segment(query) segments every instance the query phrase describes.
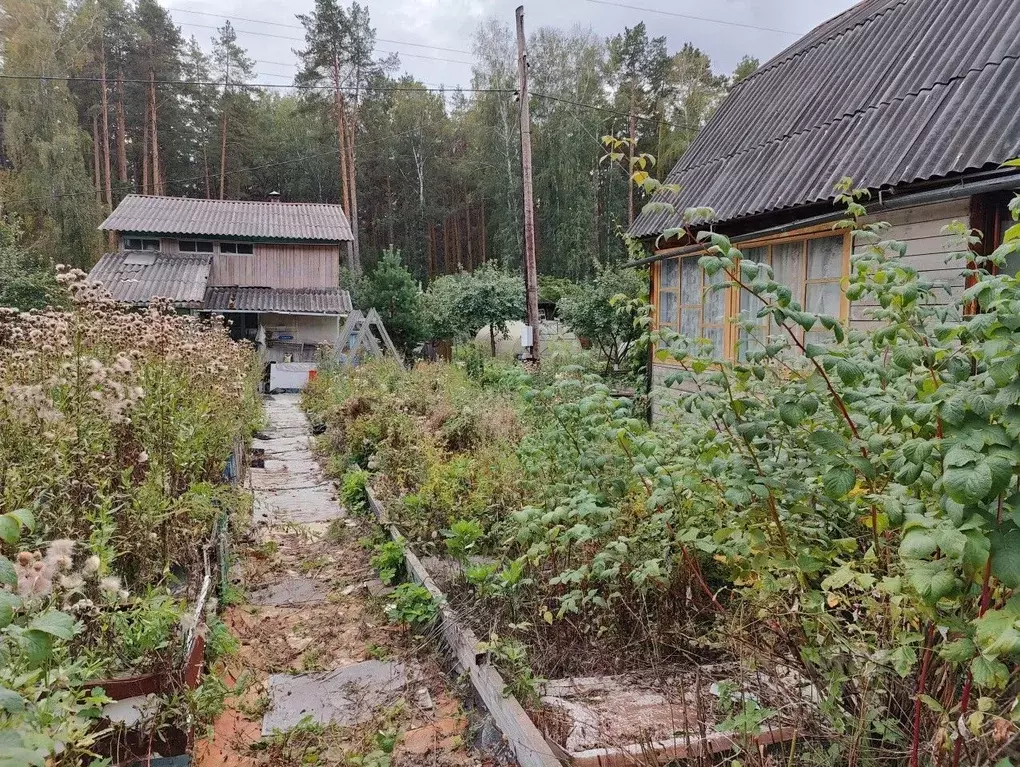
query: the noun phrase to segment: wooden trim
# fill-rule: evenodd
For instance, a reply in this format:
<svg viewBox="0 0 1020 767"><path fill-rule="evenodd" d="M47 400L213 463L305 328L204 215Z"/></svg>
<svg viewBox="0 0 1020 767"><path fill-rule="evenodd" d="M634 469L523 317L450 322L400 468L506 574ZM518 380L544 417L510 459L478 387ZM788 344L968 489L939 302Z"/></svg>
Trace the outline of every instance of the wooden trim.
<svg viewBox="0 0 1020 767"><path fill-rule="evenodd" d="M839 320L843 325L849 321L850 303L846 297L844 287L849 276L853 247L853 236L849 230L837 227L830 222L802 228L781 234L740 243L739 250L745 252L755 248L775 246L793 242L801 242L803 295L794 298L800 302L806 302L808 285L838 284L840 288ZM808 242L817 239L834 238L843 237L843 254L839 278L823 279L808 279ZM740 332L737 320L740 314L740 288L733 286L728 292L728 296L724 299L726 315L723 337L723 360L735 361ZM656 251L656 255L664 257L652 264L652 293L656 309L653 319L655 329L661 328L658 284L663 263L673 256L679 261L689 258L699 258L707 253L710 246L706 245L702 251L686 252L685 248L673 248ZM682 310L680 299L682 288L682 269L678 265L677 310L677 329L679 329ZM655 359L653 350L653 366L679 369L680 363ZM702 313L705 300L705 280L702 276ZM770 251L768 264L772 265Z"/></svg>

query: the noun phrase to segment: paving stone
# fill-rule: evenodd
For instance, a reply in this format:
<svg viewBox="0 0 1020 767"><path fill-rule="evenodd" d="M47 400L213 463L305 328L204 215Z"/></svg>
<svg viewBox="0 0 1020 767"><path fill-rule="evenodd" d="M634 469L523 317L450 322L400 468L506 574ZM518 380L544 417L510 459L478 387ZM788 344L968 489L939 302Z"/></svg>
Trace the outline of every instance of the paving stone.
<svg viewBox="0 0 1020 767"><path fill-rule="evenodd" d="M273 522L326 522L345 517L345 512L332 498L331 492L325 488L311 488L278 491L260 491L257 496L266 502L271 509L269 513Z"/></svg>
<svg viewBox="0 0 1020 767"><path fill-rule="evenodd" d="M317 582L309 578L298 576L289 576L278 582L252 592L249 596L250 603L262 606L283 606L321 602L325 601L326 593Z"/></svg>
<svg viewBox="0 0 1020 767"><path fill-rule="evenodd" d="M398 699L407 682L407 673L403 664L376 660L369 660L328 672L297 675L271 675L267 683L271 707L263 717L262 736L291 729L307 717L319 724L335 723L345 727L368 721L378 708L392 704Z"/></svg>

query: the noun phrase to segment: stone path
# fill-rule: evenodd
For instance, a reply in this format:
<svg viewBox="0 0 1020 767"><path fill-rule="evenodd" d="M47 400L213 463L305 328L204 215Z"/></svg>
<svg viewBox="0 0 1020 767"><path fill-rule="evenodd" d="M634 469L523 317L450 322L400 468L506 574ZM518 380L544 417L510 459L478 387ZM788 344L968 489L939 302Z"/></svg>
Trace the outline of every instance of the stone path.
<svg viewBox="0 0 1020 767"><path fill-rule="evenodd" d="M312 450L314 441L296 395L276 395L265 400L269 427L253 447L265 449L265 469L251 469L254 530L250 540L237 544L243 602L226 608L224 620L241 642L241 650L227 661L220 673L237 692L216 722L212 736L198 743L195 762L200 767L311 764L349 764L354 757L368 757L367 764L468 766L495 764L469 746L473 731L468 716L435 657L421 654L422 641L387 623L382 610L388 590L380 589L369 563L371 552L363 540L377 532L366 521L350 519L337 500L333 485L323 474Z"/></svg>

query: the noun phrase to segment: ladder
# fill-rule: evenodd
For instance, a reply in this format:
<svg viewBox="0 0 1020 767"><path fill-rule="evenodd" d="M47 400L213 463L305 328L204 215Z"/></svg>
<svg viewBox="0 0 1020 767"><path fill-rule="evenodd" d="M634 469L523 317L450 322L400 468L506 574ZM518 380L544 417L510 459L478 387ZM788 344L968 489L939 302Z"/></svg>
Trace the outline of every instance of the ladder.
<svg viewBox="0 0 1020 767"><path fill-rule="evenodd" d="M349 314L339 334L338 353L340 361L346 365L353 366L361 359L368 356L379 358L389 355L402 363L402 357L397 351L377 311L373 308L366 314L356 309Z"/></svg>

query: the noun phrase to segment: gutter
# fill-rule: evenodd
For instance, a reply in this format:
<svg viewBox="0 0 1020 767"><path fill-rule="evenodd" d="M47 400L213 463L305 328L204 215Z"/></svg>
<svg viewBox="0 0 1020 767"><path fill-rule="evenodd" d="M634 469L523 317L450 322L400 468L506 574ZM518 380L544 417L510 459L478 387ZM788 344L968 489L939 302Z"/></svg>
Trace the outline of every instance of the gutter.
<svg viewBox="0 0 1020 767"><path fill-rule="evenodd" d="M962 197L1020 188L1020 174L1013 172L995 172L995 176L970 182L961 181L950 186L906 194L891 194L879 190L878 200L866 205L868 214L948 201ZM798 229L838 221L845 218L845 213L840 211L828 213L750 232L732 237L731 242L735 244L782 234ZM624 268L634 268L651 264L667 258L680 257L697 253L706 249L706 243L697 243L670 249L651 256L625 263Z"/></svg>

